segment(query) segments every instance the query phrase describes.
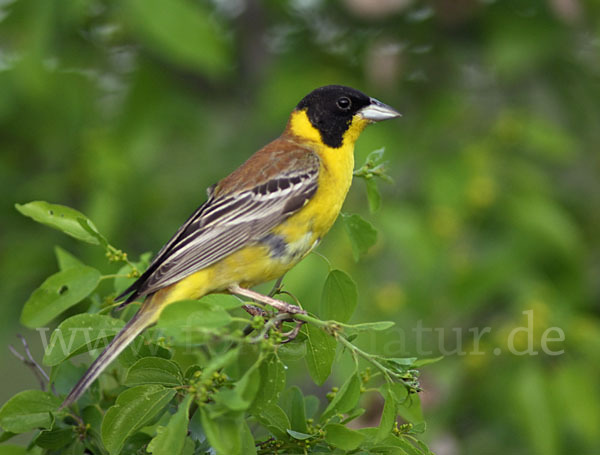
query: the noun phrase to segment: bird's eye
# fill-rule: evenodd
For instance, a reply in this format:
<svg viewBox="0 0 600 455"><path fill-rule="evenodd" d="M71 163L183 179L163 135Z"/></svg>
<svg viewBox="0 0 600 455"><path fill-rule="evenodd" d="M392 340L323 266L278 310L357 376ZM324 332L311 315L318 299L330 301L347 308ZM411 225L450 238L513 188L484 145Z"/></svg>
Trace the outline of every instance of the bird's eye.
<svg viewBox="0 0 600 455"><path fill-rule="evenodd" d="M344 96L344 97L339 98L336 103L339 108L343 110L347 110L350 109L351 105L351 102L349 98Z"/></svg>

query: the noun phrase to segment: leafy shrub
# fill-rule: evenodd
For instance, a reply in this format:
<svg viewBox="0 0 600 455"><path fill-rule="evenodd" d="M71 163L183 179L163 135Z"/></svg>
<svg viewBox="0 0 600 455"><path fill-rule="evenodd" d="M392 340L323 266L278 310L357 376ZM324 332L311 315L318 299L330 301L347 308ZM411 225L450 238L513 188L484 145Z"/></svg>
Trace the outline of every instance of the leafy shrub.
<svg viewBox="0 0 600 455"><path fill-rule="evenodd" d="M42 362L52 369L44 390L26 390L12 397L0 410L3 441L19 433L35 431L30 447L32 453L104 453L202 454L214 451L219 454L342 453L422 454L431 452L414 435L424 430L416 368L428 362L410 358L388 358L364 352L352 342L364 332L390 329L392 322L348 324L357 302L357 288L351 277L341 270L330 270L323 288L318 314L297 315L279 314L263 307L267 315L250 317L241 309L244 302L232 295L209 295L198 301L189 300L173 303L164 310L157 325L141 334L71 409L60 408L62 400L86 369L71 362L75 355L98 353L135 313L136 303L117 313L114 299L148 266L149 253L133 263L125 253L111 245L86 216L70 208L45 202L33 202L16 207L21 213L80 240L105 248L108 261L123 264L117 274L105 274L87 265L64 250L56 248L59 270L34 291L22 310L21 323L30 328L43 327L83 301L88 311L67 317L53 330ZM329 378L336 355L350 355L355 367L341 386L332 388L325 402L313 395L305 395L298 386L286 387L286 365L304 360L309 375L319 387ZM373 244L376 234L372 226L358 215L342 216L357 258ZM369 394L380 394L384 402L378 427L354 429L347 425L362 415L361 398ZM376 154L356 174L369 180L381 173ZM368 182L370 206L376 210L379 196L376 187ZM291 294L276 286L273 293L296 300ZM398 425L398 415L406 422Z"/></svg>

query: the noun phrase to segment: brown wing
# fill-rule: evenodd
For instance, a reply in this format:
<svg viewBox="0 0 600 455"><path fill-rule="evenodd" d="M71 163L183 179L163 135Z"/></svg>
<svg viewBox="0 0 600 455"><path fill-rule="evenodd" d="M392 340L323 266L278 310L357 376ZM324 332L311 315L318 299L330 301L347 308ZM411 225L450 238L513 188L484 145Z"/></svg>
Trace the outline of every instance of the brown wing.
<svg viewBox="0 0 600 455"><path fill-rule="evenodd" d="M122 298L131 293L123 304L153 293L215 263L224 257L262 238L272 229L301 208L316 193L320 161L316 154L284 139L278 139L256 153L237 170L217 184L206 203L196 210L170 241L164 246L143 275L118 298Z"/></svg>

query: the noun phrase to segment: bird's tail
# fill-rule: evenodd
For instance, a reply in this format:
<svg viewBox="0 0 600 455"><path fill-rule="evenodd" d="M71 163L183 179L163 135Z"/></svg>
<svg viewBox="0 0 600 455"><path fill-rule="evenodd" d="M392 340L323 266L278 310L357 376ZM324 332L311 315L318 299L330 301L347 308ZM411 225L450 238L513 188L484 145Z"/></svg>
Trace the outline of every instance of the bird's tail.
<svg viewBox="0 0 600 455"><path fill-rule="evenodd" d="M138 335L146 328L157 321L163 306L160 298L154 299L161 293L158 293L147 299L140 309L107 346L91 365L84 375L74 387L61 405L61 409L69 406L77 400L109 365L133 340Z"/></svg>

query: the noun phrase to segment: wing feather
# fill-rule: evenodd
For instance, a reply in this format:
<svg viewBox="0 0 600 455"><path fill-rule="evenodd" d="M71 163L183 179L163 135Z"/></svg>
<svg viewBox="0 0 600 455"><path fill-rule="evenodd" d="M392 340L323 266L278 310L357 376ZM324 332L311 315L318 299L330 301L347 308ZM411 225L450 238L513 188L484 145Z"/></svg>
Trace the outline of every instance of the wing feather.
<svg viewBox="0 0 600 455"><path fill-rule="evenodd" d="M279 169L276 175L248 189L235 191L231 193L213 191L209 193L209 198L202 206L198 208L167 244L161 249L142 276L118 298L122 298L131 293L124 304L157 291L217 262L221 259L247 245L257 241L269 233L272 229L301 208L316 193L319 170L319 157L315 154L302 149L305 155L301 169L295 169L298 160L290 160L289 169Z"/></svg>

